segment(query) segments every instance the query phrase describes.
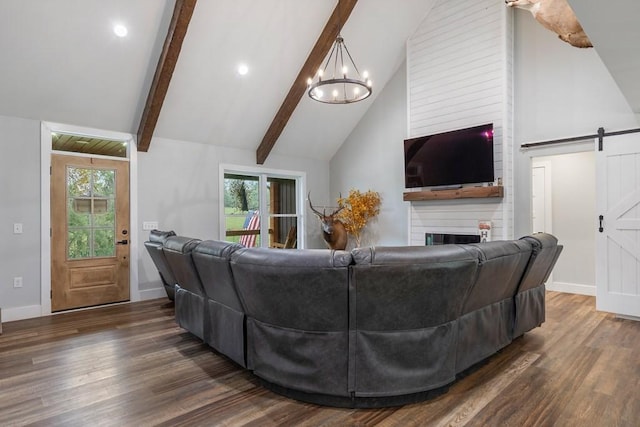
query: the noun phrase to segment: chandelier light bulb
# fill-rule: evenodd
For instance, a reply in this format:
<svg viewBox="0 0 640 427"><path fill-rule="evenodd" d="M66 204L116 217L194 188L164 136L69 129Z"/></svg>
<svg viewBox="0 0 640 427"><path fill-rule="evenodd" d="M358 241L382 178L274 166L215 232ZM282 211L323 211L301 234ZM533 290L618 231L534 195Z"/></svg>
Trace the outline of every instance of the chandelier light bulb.
<svg viewBox="0 0 640 427"><path fill-rule="evenodd" d="M367 80L367 86L370 87L372 86L372 82L369 78L369 80Z"/></svg>
<svg viewBox="0 0 640 427"><path fill-rule="evenodd" d="M316 97L321 98L323 97L323 91L318 88L317 88L314 90Z"/></svg>
<svg viewBox="0 0 640 427"><path fill-rule="evenodd" d="M359 87L355 87L354 90L354 95L356 95L356 96L360 93L360 89Z"/></svg>
<svg viewBox="0 0 640 427"><path fill-rule="evenodd" d="M364 78L362 79L366 79L364 80L368 79L369 75L368 71L365 70L363 73L362 77Z"/></svg>
<svg viewBox="0 0 640 427"><path fill-rule="evenodd" d="M348 68L347 66L343 66L342 69L343 76L344 75L346 76L348 72Z"/></svg>
<svg viewBox="0 0 640 427"><path fill-rule="evenodd" d="M313 83L313 79L312 78L308 78L307 81L307 85L309 86Z"/></svg>
<svg viewBox="0 0 640 427"><path fill-rule="evenodd" d="M318 71L318 75L320 78L323 77L323 69L319 69Z"/></svg>
<svg viewBox="0 0 640 427"><path fill-rule="evenodd" d="M332 93L334 99L337 98L339 93L337 89L334 89Z"/></svg>

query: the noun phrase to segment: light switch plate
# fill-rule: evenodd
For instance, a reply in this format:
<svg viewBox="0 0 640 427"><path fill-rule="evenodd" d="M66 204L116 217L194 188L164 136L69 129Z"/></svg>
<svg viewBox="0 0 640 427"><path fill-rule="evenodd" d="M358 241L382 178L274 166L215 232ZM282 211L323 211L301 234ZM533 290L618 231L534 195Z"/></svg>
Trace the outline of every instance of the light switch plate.
<svg viewBox="0 0 640 427"><path fill-rule="evenodd" d="M13 226L13 233L16 234L22 234L23 232L23 224L21 223L14 223Z"/></svg>
<svg viewBox="0 0 640 427"><path fill-rule="evenodd" d="M149 231L151 230L158 229L158 222L156 221L144 221L143 224L143 230Z"/></svg>

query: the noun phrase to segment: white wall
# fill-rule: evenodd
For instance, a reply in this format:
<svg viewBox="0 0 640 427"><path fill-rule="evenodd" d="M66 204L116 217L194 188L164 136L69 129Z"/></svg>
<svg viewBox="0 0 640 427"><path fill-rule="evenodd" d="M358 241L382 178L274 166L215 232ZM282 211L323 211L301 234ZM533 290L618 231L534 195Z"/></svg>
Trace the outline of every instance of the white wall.
<svg viewBox="0 0 640 427"><path fill-rule="evenodd" d="M454 2L438 0L428 16L408 42L409 108L409 136L414 137L490 123L494 123L494 168L496 178L501 177L505 187L505 199L466 199L446 201L411 202L410 245L424 245L424 232L477 234L478 220L490 220L492 224L492 239L503 239L512 237L512 214L513 206L511 150L511 15L503 3L492 0L463 0Z"/></svg>
<svg viewBox="0 0 640 427"><path fill-rule="evenodd" d="M255 167L255 151L226 148L180 141L166 140L155 138L148 153L138 153L138 262L139 274L137 288L143 292L142 297L164 295L159 276L149 257L143 244L147 237L146 231L142 231L142 221L158 221L161 228L172 229L181 234L203 239L218 238L219 229L218 186L219 163L228 163ZM40 158L41 150L40 121L0 116L0 132L3 136L3 154L0 158L0 241L0 305L3 321L39 316L41 311L40 254L41 171ZM267 168L302 171L306 173L308 189L316 196L319 203L328 201L329 175L329 162L281 156L271 154ZM324 247L318 231L307 222L307 247ZM19 235L13 234L13 223L22 223L24 232ZM23 288L13 288L13 277L23 277Z"/></svg>
<svg viewBox="0 0 640 427"><path fill-rule="evenodd" d="M407 203L401 199L404 186L403 157L403 141L406 137L406 67L403 63L392 78L385 86L360 122L330 161L330 194L333 199L337 198L340 192L345 197L352 188L362 191L372 190L380 193L382 199L380 213L377 219L368 224L363 233L361 245L365 246L372 245L407 245ZM313 225L318 228L317 222L312 221Z"/></svg>
<svg viewBox="0 0 640 427"><path fill-rule="evenodd" d="M540 157L533 159L533 165L547 161L551 169L551 188L546 191L551 191L552 219L552 233L564 247L563 251L553 271L553 283L547 287L552 290L595 295L595 274L596 192L595 152L586 152Z"/></svg>
<svg viewBox="0 0 640 427"><path fill-rule="evenodd" d="M0 135L2 135L2 153L0 160L0 306L4 322L14 317L13 307L36 307L34 311L39 313L40 297L40 121L0 116ZM13 234L13 223L23 223L23 234ZM23 277L23 288L13 288L13 277Z"/></svg>
<svg viewBox="0 0 640 427"><path fill-rule="evenodd" d="M154 138L147 153L138 153L138 213L140 230L144 221L157 221L161 230L174 230L177 234L202 239L219 239L219 163L249 166L255 169L255 150L246 150L158 138ZM307 172L307 191L312 191L314 203L323 204L328 200L327 190L329 187L328 162L309 159L294 158L270 154L267 168ZM143 245L148 235L146 231L140 231L139 278L140 289L155 289L161 286L159 276ZM307 235L307 247L325 247L311 217L306 221Z"/></svg>
<svg viewBox="0 0 640 427"><path fill-rule="evenodd" d="M514 228L516 237L529 233L531 225L531 158L593 149L593 140L581 144L567 144L523 151L519 149L520 144L552 139L595 134L600 126L610 131L637 127L636 119L622 94L599 57L596 49L579 49L562 42L551 32L545 29L534 20L529 12L515 9L514 80L514 127L515 201ZM568 216L573 215L573 210L563 212Z"/></svg>

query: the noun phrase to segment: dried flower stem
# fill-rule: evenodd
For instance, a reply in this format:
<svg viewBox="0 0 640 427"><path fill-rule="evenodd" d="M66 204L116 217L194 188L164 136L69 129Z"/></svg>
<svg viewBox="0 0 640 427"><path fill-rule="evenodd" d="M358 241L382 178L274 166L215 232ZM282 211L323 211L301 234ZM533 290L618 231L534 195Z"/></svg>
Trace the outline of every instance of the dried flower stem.
<svg viewBox="0 0 640 427"><path fill-rule="evenodd" d="M338 198L338 204L340 208L344 208L340 212L338 216L340 220L344 225L347 232L355 238L357 247L359 247L361 242L361 234L363 229L367 224L370 219L374 218L379 214L380 208L381 198L378 192L370 190L363 194L359 190L351 189L347 198Z"/></svg>

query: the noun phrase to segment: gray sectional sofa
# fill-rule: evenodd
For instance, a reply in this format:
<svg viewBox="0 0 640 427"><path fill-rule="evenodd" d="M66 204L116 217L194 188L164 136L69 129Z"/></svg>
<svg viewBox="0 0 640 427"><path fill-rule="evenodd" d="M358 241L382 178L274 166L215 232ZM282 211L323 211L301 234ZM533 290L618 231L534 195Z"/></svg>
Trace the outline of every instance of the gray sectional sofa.
<svg viewBox="0 0 640 427"><path fill-rule="evenodd" d="M146 245L164 282L174 281L176 319L179 325L200 338L213 348L254 373L265 386L279 393L301 400L325 405L353 407L377 407L397 405L423 400L446 390L459 374L508 345L514 339L544 322L545 283L562 249L553 235L539 233L516 240L464 245L450 245L423 247L376 247L358 248L350 251L246 248L238 244L216 241L202 241L153 230Z"/></svg>

